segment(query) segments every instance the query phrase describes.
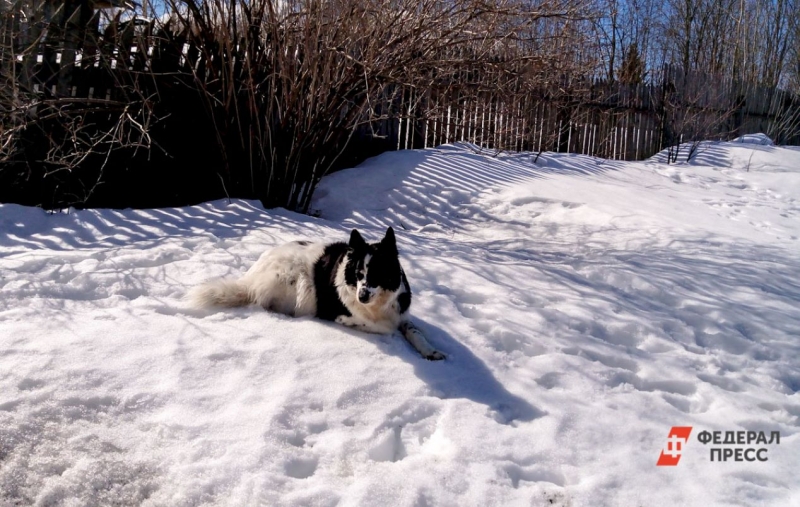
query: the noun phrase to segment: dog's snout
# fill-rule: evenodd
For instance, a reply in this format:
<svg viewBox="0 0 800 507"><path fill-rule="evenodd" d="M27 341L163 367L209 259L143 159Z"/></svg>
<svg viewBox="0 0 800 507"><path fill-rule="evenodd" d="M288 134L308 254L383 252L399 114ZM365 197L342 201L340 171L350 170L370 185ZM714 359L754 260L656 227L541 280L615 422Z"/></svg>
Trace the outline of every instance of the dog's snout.
<svg viewBox="0 0 800 507"><path fill-rule="evenodd" d="M369 301L370 297L370 292L365 288L363 288L359 290L358 294L358 298L359 302L363 303L367 303Z"/></svg>

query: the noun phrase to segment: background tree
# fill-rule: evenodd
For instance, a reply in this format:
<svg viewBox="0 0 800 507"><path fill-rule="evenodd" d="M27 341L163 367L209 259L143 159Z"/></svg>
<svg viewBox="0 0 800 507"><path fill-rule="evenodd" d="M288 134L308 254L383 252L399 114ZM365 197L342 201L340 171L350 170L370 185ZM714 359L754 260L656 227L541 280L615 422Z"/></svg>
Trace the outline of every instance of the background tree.
<svg viewBox="0 0 800 507"><path fill-rule="evenodd" d="M639 52L637 42L633 42L628 47L623 61L619 71L619 81L625 84L640 84L644 81L646 73L645 68L645 64Z"/></svg>

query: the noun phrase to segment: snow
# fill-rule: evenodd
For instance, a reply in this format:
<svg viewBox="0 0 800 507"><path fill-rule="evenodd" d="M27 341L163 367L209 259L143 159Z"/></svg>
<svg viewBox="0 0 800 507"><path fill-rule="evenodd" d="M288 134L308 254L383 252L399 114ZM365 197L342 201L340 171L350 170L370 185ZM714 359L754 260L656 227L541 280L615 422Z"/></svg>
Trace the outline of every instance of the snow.
<svg viewBox="0 0 800 507"><path fill-rule="evenodd" d="M771 146L775 143L766 135L762 133L757 134L750 134L744 135L736 138L731 142L738 143L747 143L760 145Z"/></svg>
<svg viewBox="0 0 800 507"><path fill-rule="evenodd" d="M406 505L411 506L800 505L800 439L800 149L745 142L701 144L689 162L667 165L665 153L639 164L563 154L495 154L465 144L387 153L324 179L313 204L315 217L261 208L254 201L218 201L181 209L69 211L55 214L14 205L0 205L0 505ZM209 278L243 274L265 249L296 238L342 240L356 226L372 241L393 225L414 295L414 320L449 358L439 363L422 360L401 337L368 335L308 318L294 319L250 308L215 312L192 310L182 299L187 289ZM768 445L768 462L709 462L709 450L695 438L702 431L780 431L780 445ZM672 425L694 427L678 467L654 466Z"/></svg>

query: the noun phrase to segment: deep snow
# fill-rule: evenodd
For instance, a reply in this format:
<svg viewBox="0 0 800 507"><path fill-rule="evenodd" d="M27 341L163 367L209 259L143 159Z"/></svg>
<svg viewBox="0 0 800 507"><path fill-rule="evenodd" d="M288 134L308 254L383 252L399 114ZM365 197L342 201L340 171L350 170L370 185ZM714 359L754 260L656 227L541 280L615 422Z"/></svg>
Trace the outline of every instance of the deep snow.
<svg viewBox="0 0 800 507"><path fill-rule="evenodd" d="M640 164L561 154L494 154L466 145L387 153L324 179L313 206L318 219L281 210L265 211L251 201L215 202L187 208L131 211L96 210L53 214L13 205L0 205L0 505L572 505L800 505L800 393L800 149L768 146L758 136L733 143L704 143L691 162L665 166L663 154ZM394 226L414 295L413 314L432 342L449 355L444 363L425 362L398 335L377 337L309 319L294 319L253 309L207 312L190 309L182 298L188 288L211 277L241 275L266 248L294 238L343 240L354 226L376 239L388 224ZM770 445L768 462L712 462L695 435L700 431L781 431L781 445ZM654 465L673 424L695 427L679 466L665 469Z"/></svg>

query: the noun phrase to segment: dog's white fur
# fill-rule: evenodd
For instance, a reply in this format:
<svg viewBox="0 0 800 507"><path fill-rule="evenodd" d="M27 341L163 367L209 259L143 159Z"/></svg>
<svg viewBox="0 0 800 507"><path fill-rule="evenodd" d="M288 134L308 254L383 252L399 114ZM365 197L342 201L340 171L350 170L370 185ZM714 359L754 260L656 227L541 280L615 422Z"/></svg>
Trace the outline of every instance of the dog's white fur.
<svg viewBox="0 0 800 507"><path fill-rule="evenodd" d="M245 275L236 281L224 280L215 280L194 288L189 294L189 301L196 307L224 306L229 307L244 306L252 303L257 304L265 309L297 317L316 315L316 298L314 282L314 263L322 254L325 244L313 243L304 245L297 242L290 242L264 253Z"/></svg>
<svg viewBox="0 0 800 507"><path fill-rule="evenodd" d="M352 315L348 316L339 316L335 321L346 326L360 329L370 333L383 334L391 333L398 328L404 316L400 316L397 298L400 294L405 293L405 288L402 283L398 291L391 292L379 288L374 290L369 304L361 304L358 300L358 291L362 289L363 282L359 280L355 289L345 283L345 277L346 263L342 262L338 268L335 281L339 298ZM369 261L369 254L365 260L366 265Z"/></svg>
<svg viewBox="0 0 800 507"><path fill-rule="evenodd" d="M220 306L233 307L257 304L265 309L297 317L315 315L317 311L317 298L314 280L314 267L317 260L323 255L326 245L322 243L290 242L265 252L239 281L219 280L209 282L191 290L188 297L192 305L198 307ZM337 316L337 323L367 332L379 334L389 334L398 328L415 349L425 358L436 360L444 359L444 355L432 347L418 328L409 320L408 312L400 314L398 297L407 291L402 283L397 291L390 291L380 288L372 289L372 296L367 304L359 303L358 292L364 286L360 280L355 288L345 283L346 262L340 262L335 275L335 284L339 298L352 316Z"/></svg>

